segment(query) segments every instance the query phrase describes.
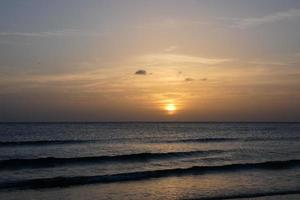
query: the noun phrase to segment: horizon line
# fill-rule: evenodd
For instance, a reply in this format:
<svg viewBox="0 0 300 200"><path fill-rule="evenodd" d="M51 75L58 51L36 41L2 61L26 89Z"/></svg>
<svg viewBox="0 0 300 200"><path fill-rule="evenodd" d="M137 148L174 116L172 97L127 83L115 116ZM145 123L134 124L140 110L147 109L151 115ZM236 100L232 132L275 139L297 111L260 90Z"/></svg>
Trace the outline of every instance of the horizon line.
<svg viewBox="0 0 300 200"><path fill-rule="evenodd" d="M22 124L31 123L54 123L52 124L59 123L79 123L77 124L84 123L127 123L300 123L300 121L146 121L130 120L128 121L0 121L0 124L11 123L18 123Z"/></svg>

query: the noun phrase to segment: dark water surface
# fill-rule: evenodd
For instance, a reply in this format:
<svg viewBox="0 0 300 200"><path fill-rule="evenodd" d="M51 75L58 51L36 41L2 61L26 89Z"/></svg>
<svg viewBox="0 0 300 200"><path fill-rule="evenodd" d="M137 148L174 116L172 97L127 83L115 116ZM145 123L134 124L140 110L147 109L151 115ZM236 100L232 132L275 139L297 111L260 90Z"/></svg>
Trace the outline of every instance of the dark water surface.
<svg viewBox="0 0 300 200"><path fill-rule="evenodd" d="M300 199L300 123L1 123L0 128L0 199L172 199L255 199L259 200L280 199Z"/></svg>

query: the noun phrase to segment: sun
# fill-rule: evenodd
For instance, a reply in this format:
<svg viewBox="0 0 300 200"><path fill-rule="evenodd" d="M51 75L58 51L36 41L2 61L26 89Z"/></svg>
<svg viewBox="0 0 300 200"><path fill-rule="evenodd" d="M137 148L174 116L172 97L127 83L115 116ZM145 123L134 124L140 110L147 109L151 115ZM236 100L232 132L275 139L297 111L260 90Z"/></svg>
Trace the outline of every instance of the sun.
<svg viewBox="0 0 300 200"><path fill-rule="evenodd" d="M176 105L174 104L170 104L172 103L168 104L165 106L165 110L170 114L174 113L176 110Z"/></svg>

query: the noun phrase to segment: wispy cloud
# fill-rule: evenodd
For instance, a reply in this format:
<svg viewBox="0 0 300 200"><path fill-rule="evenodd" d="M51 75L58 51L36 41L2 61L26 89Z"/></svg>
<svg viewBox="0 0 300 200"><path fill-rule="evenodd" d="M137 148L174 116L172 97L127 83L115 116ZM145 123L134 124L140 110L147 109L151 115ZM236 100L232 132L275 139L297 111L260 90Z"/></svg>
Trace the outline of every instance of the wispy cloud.
<svg viewBox="0 0 300 200"><path fill-rule="evenodd" d="M140 61L148 63L185 63L200 64L213 65L222 63L230 61L232 61L232 59L224 58L210 58L194 56L187 55L181 54L170 54L164 53L166 54L153 54L145 55L139 58Z"/></svg>
<svg viewBox="0 0 300 200"><path fill-rule="evenodd" d="M250 61L247 63L255 65L270 66L288 66L292 64L289 62L270 61L256 60L252 60L254 61Z"/></svg>
<svg viewBox="0 0 300 200"><path fill-rule="evenodd" d="M178 46L173 45L171 46L170 46L165 49L164 48L164 52L173 52L177 50L178 48Z"/></svg>
<svg viewBox="0 0 300 200"><path fill-rule="evenodd" d="M101 36L104 34L102 33L92 32L79 30L73 29L64 29L62 30L49 31L37 32L0 32L0 36L10 36L29 37L66 37L83 36Z"/></svg>
<svg viewBox="0 0 300 200"><path fill-rule="evenodd" d="M170 17L166 18L159 18L155 20L151 21L144 21L143 24L141 24L137 26L135 26L136 29L143 30L153 29L164 28L181 28L195 26L204 26L211 25L211 21L200 20L196 19L187 19L173 18Z"/></svg>
<svg viewBox="0 0 300 200"><path fill-rule="evenodd" d="M294 19L300 17L300 9L288 9L290 10L279 12L278 12L268 15L260 17L252 18L248 18L235 20L234 26L241 28L253 27L258 26L265 24L277 22L285 20L289 20Z"/></svg>

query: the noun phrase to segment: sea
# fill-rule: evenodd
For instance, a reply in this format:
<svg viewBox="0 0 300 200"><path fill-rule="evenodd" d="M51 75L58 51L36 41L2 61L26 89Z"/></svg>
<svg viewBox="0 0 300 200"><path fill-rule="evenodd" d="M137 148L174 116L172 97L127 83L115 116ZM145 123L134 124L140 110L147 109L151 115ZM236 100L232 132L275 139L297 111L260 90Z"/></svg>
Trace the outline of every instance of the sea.
<svg viewBox="0 0 300 200"><path fill-rule="evenodd" d="M62 199L75 200L114 199L120 200L127 199L139 200L148 199L197 199L202 200L235 199L275 200L279 199L300 200L300 123L259 123L233 122L223 123L211 122L207 123L177 122L137 122L69 123L0 123L0 200L7 200L29 199L58 200Z"/></svg>

